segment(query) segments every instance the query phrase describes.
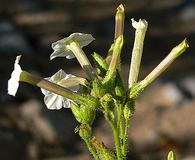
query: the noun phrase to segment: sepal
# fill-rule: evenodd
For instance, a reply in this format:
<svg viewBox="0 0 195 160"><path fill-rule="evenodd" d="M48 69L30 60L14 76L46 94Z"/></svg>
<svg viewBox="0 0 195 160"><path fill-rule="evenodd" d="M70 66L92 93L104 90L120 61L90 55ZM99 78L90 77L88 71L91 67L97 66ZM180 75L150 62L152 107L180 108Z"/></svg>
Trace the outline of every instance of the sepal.
<svg viewBox="0 0 195 160"><path fill-rule="evenodd" d="M119 99L122 103L126 98L125 94L126 96L124 85L121 77L118 70L117 71L115 83L115 94L118 100Z"/></svg>
<svg viewBox="0 0 195 160"><path fill-rule="evenodd" d="M135 108L135 101L131 100L133 101L129 101L125 104L123 112L124 116L125 119L128 120L129 120L129 118L133 116Z"/></svg>
<svg viewBox="0 0 195 160"><path fill-rule="evenodd" d="M108 69L108 66L105 59L95 52L94 51L93 58L94 59L97 70L98 75L102 77L104 77L105 76Z"/></svg>
<svg viewBox="0 0 195 160"><path fill-rule="evenodd" d="M106 89L101 82L102 81L100 81L97 79L95 79L92 83L93 87L93 91L96 97L101 97L105 95L107 91L106 90Z"/></svg>

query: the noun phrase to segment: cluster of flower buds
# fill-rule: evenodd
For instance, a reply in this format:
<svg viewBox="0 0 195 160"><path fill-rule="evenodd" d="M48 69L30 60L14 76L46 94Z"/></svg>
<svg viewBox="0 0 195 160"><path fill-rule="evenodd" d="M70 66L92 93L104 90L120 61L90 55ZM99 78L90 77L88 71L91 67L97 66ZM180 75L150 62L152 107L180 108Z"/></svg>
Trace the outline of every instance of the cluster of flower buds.
<svg viewBox="0 0 195 160"><path fill-rule="evenodd" d="M67 74L62 70L60 70L52 76L47 78L41 78L22 70L19 63L21 56L17 56L15 61L14 70L8 83L8 94L15 96L19 85L19 81L28 83L40 87L42 92L44 95L44 101L48 109L53 109L70 108L72 111L76 119L81 125L78 129L80 135L85 141L91 153L96 160L100 159L103 153L106 154L114 160L116 159L121 160L126 159L127 151L126 147L127 143L129 120L132 116L134 112L134 108L135 100L146 87L152 82L180 55L185 51L188 46L186 39L177 46L173 48L168 56L147 76L143 80L138 81L139 72L145 37L148 26L147 21L141 19L138 21L132 20L132 25L135 29L135 35L134 46L132 51L132 55L129 74L128 87L125 87L121 75L121 66L120 61L121 53L124 41L123 33L124 27L124 8L121 4L117 9L115 19L116 23L115 28L114 40L107 54L104 58L97 53L93 53L94 67L90 62L82 49L85 46L91 43L94 39L91 34L74 33L67 37L52 44L53 52L50 57L51 60L58 57L65 57L68 59L76 58L86 74L85 78ZM116 155L110 151L107 147L98 143L93 144L94 140L91 136L92 132L92 128L91 127L97 111L101 111L103 113L106 120L110 125L113 131L116 151Z"/></svg>

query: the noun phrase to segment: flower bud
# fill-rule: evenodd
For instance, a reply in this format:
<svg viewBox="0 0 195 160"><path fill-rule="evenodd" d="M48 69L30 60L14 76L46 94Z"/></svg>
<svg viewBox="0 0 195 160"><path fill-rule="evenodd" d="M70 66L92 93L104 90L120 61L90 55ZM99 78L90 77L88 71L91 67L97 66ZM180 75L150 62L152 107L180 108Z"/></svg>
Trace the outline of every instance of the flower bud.
<svg viewBox="0 0 195 160"><path fill-rule="evenodd" d="M81 138L85 140L90 138L91 137L92 129L90 125L86 124L81 124L79 127L79 134Z"/></svg>
<svg viewBox="0 0 195 160"><path fill-rule="evenodd" d="M114 110L114 102L113 97L109 94L105 94L100 100L100 102L102 106L104 109L104 115L106 119L110 122L114 123L115 119Z"/></svg>
<svg viewBox="0 0 195 160"><path fill-rule="evenodd" d="M107 111L111 110L112 111L114 107L114 101L112 95L107 93L107 94L104 95L100 100L100 102L105 111Z"/></svg>

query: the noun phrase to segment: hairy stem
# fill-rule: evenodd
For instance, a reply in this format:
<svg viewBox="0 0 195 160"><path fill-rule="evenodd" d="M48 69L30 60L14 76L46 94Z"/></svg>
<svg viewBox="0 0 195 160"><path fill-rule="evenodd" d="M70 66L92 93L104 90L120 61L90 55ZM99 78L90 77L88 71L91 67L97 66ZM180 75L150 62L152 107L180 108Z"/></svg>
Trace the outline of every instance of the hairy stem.
<svg viewBox="0 0 195 160"><path fill-rule="evenodd" d="M119 132L116 126L112 126L112 129L113 131L115 144L117 157L118 160L122 160L121 148L119 136Z"/></svg>
<svg viewBox="0 0 195 160"><path fill-rule="evenodd" d="M127 148L128 132L129 126L129 121L127 118L125 121L125 129L123 139L122 152L124 159L125 160L126 160Z"/></svg>
<svg viewBox="0 0 195 160"><path fill-rule="evenodd" d="M96 152L90 139L86 139L84 140L90 152L94 158L95 160L99 160L98 154Z"/></svg>

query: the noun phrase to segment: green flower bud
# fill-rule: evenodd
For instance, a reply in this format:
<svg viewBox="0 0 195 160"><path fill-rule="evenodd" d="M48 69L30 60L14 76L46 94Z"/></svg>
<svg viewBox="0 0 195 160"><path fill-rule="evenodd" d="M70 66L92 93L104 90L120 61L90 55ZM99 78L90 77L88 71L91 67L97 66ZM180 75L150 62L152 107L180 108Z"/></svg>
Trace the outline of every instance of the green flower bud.
<svg viewBox="0 0 195 160"><path fill-rule="evenodd" d="M86 96L85 99L83 96L82 99L82 104L80 104L80 106L77 105L73 103L71 103L71 109L76 119L79 123L88 124L92 124L95 118L97 107L97 100L95 98ZM85 105L84 103L85 101Z"/></svg>
<svg viewBox="0 0 195 160"><path fill-rule="evenodd" d="M110 122L114 123L115 120L114 107L115 106L113 98L110 94L105 94L100 100L100 102L102 106L104 109L104 115L106 119Z"/></svg>
<svg viewBox="0 0 195 160"><path fill-rule="evenodd" d="M92 129L90 125L86 124L81 124L79 127L79 134L81 138L85 140L90 138L91 137Z"/></svg>
<svg viewBox="0 0 195 160"><path fill-rule="evenodd" d="M114 107L114 102L113 98L111 94L108 93L104 95L100 100L100 102L105 111L112 111Z"/></svg>

